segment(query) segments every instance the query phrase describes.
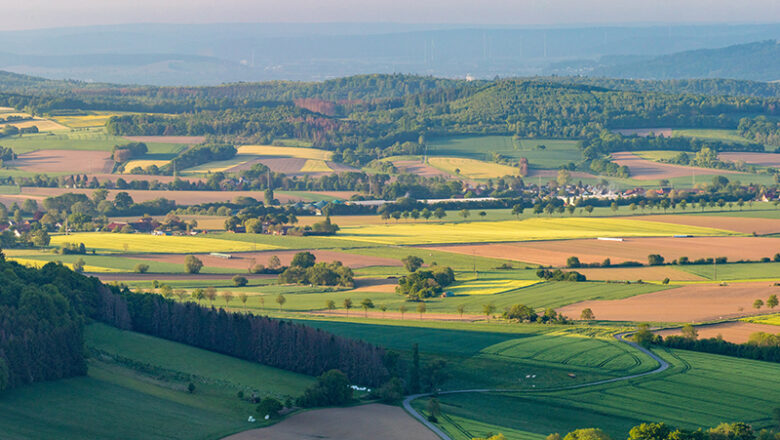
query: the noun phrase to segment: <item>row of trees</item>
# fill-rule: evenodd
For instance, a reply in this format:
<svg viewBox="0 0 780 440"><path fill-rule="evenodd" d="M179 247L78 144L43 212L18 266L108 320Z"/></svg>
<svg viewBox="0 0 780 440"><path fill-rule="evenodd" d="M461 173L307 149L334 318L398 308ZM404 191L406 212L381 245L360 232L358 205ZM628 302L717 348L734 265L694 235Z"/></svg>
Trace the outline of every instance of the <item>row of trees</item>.
<svg viewBox="0 0 780 440"><path fill-rule="evenodd" d="M780 432L774 429L766 429L756 432L751 425L741 422L723 423L713 428L692 430L678 428L662 423L643 423L632 428L628 433L627 440L775 440L780 438ZM584 428L570 432L564 436L555 433L548 436L546 440L613 440L608 434L600 429L594 428ZM780 408L775 408L772 415L776 426L780 426Z"/></svg>

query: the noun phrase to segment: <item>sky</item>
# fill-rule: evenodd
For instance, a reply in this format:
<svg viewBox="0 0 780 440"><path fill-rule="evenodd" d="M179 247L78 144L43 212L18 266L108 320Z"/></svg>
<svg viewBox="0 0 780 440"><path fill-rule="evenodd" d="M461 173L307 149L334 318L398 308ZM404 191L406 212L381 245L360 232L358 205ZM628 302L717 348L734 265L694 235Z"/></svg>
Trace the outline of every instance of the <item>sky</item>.
<svg viewBox="0 0 780 440"><path fill-rule="evenodd" d="M285 22L305 23L316 22L369 22L436 23L526 25L530 26L653 23L757 23L780 22L780 0L774 0L130 0L0 0L0 30L11 30L108 24L143 23L217 23L248 22L252 23Z"/></svg>

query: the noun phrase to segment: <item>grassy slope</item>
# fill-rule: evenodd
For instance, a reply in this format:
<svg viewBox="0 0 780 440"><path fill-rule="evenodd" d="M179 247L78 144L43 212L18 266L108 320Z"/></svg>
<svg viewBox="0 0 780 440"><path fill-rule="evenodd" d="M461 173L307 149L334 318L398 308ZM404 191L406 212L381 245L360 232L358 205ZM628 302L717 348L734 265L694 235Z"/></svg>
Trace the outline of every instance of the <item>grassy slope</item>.
<svg viewBox="0 0 780 440"><path fill-rule="evenodd" d="M578 141L547 139L524 139L515 142L511 136L468 136L464 137L452 137L429 140L429 153L438 156L456 156L482 160L490 162L492 153L495 152L512 158L516 160L522 157L527 158L531 167L555 169L562 165L581 160L581 153L578 147ZM539 145L544 145L545 149L538 148Z"/></svg>
<svg viewBox="0 0 780 440"><path fill-rule="evenodd" d="M684 265L676 266L676 268L695 274L707 279L719 281L723 280L728 281L733 281L755 279L765 279L776 278L780 272L780 263L733 263L735 264L712 265L708 264L702 265Z"/></svg>
<svg viewBox="0 0 780 440"><path fill-rule="evenodd" d="M110 353L90 360L88 376L27 386L6 392L0 400L0 430L4 439L74 439L93 438L132 439L214 439L248 427L246 417L254 412L254 405L236 398L237 390L257 390L261 395L270 394L278 396L298 395L314 380L309 377L270 368L254 363L135 333L120 331L101 324L92 324L86 330L86 345ZM117 354L155 368L155 374L142 373L114 362L110 357ZM182 379L191 373L197 388L193 395L186 391L187 380Z"/></svg>
<svg viewBox="0 0 780 440"><path fill-rule="evenodd" d="M659 352L674 366L671 370L657 376L581 390L499 395L477 394L445 396L441 398L445 419L445 428L457 439L467 439L491 431L504 433L508 439L540 439L552 432L564 433L582 427L600 427L616 438L626 437L629 428L645 421L664 421L673 425L688 428L713 426L722 422L745 421L757 428L770 426L770 410L780 404L780 380L777 375L777 364L677 350Z"/></svg>

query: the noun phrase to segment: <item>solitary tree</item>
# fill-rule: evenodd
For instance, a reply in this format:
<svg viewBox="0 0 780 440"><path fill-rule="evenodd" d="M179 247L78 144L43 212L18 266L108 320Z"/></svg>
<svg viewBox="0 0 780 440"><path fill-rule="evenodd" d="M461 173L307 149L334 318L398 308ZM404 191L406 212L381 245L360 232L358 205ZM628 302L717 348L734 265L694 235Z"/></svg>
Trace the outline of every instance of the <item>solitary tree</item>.
<svg viewBox="0 0 780 440"><path fill-rule="evenodd" d="M445 209L444 211L444 209L440 207L440 208L435 209L433 213L433 216L440 220L447 216Z"/></svg>
<svg viewBox="0 0 780 440"><path fill-rule="evenodd" d="M207 287L204 292L205 298L209 300L210 304L213 305L213 303L216 298L217 294L217 290L213 287Z"/></svg>
<svg viewBox="0 0 780 440"><path fill-rule="evenodd" d="M698 332L695 327L691 324L690 325L689 323L682 326L681 332L683 336L684 337L691 340L696 340L698 337Z"/></svg>
<svg viewBox="0 0 780 440"><path fill-rule="evenodd" d="M371 299L366 298L361 301L361 307L363 308L364 312L364 317L367 317L367 313L368 309L371 309L375 307Z"/></svg>
<svg viewBox="0 0 780 440"><path fill-rule="evenodd" d="M240 287L246 286L248 284L248 280L245 276L236 275L232 278L232 282L233 282L235 286Z"/></svg>
<svg viewBox="0 0 780 440"><path fill-rule="evenodd" d="M388 308L386 304L383 304L379 306L379 307L382 313L383 319Z"/></svg>
<svg viewBox="0 0 780 440"><path fill-rule="evenodd" d="M582 310L581 315L581 320L594 320L595 316L593 312L590 308L586 308Z"/></svg>
<svg viewBox="0 0 780 440"><path fill-rule="evenodd" d="M148 264L142 263L140 263L136 265L134 269L134 272L139 273L145 273L149 270L150 266Z"/></svg>
<svg viewBox="0 0 780 440"><path fill-rule="evenodd" d="M425 302L421 302L423 301L419 302L417 306L417 310L419 314L420 319L422 319L422 315L426 312L426 306Z"/></svg>
<svg viewBox="0 0 780 440"><path fill-rule="evenodd" d="M468 218L470 215L470 211L467 209L462 209L459 213L464 219Z"/></svg>
<svg viewBox="0 0 780 440"><path fill-rule="evenodd" d="M763 300L759 299L756 299L753 304L753 307L758 310L759 309L764 306L764 304Z"/></svg>
<svg viewBox="0 0 780 440"><path fill-rule="evenodd" d="M268 267L272 269L277 269L282 266L279 257L275 255L270 257L268 263Z"/></svg>
<svg viewBox="0 0 780 440"><path fill-rule="evenodd" d="M770 295L766 302L766 306L771 309L773 309L778 306L778 298L776 294L771 294L773 295Z"/></svg>
<svg viewBox="0 0 780 440"><path fill-rule="evenodd" d="M77 261L72 264L72 267L75 272L79 272L79 273L83 272L86 262L82 259L84 258L79 258Z"/></svg>
<svg viewBox="0 0 780 440"><path fill-rule="evenodd" d="M335 310L336 308L335 302L332 300L327 300L326 303L326 309L330 311Z"/></svg>
<svg viewBox="0 0 780 440"><path fill-rule="evenodd" d="M193 255L188 255L185 259L185 267L188 273L195 274L199 273L203 266L203 262L199 259Z"/></svg>
<svg viewBox="0 0 780 440"><path fill-rule="evenodd" d="M409 255L401 260L408 272L414 272L421 267L425 260L417 256Z"/></svg>
<svg viewBox="0 0 780 440"><path fill-rule="evenodd" d="M343 302L343 306L346 310L347 312L347 316L349 316L349 310L353 307L353 303L351 299L349 298L345 298Z"/></svg>
<svg viewBox="0 0 780 440"><path fill-rule="evenodd" d="M248 299L248 295L246 293L242 292L238 294L238 297L239 299L242 303L244 310L246 310L246 304Z"/></svg>
<svg viewBox="0 0 780 440"><path fill-rule="evenodd" d="M233 293L229 291L224 291L220 294L225 302L226 309L228 306L230 301L232 301L233 297Z"/></svg>
<svg viewBox="0 0 780 440"><path fill-rule="evenodd" d="M202 288L198 288L193 291L192 296L198 303L199 306L201 301L205 298L205 293L203 289Z"/></svg>
<svg viewBox="0 0 780 440"><path fill-rule="evenodd" d="M512 214L517 216L519 219L519 216L523 214L524 208L522 204L517 204L513 206L512 210Z"/></svg>
<svg viewBox="0 0 780 440"><path fill-rule="evenodd" d="M489 320L491 315L492 315L495 310L495 306L492 302L487 304L483 304L482 309L483 307L483 313L487 316L485 317Z"/></svg>
<svg viewBox="0 0 780 440"><path fill-rule="evenodd" d="M283 309L283 305L286 303L286 299L282 293L279 293L277 297L276 296L276 301L279 305L280 311L284 310Z"/></svg>
<svg viewBox="0 0 780 440"><path fill-rule="evenodd" d="M401 304L399 307L399 311L401 315L401 319L403 319L405 312L408 310L405 304Z"/></svg>
<svg viewBox="0 0 780 440"><path fill-rule="evenodd" d="M457 307L457 311L459 314L462 319L462 317L465 311L465 304L459 304Z"/></svg>

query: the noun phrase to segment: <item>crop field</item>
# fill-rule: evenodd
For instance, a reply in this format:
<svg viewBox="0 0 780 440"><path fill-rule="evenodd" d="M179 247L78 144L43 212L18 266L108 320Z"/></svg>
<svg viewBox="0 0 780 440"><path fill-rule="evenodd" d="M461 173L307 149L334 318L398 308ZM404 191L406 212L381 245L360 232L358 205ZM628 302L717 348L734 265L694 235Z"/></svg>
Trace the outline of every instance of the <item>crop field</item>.
<svg viewBox="0 0 780 440"><path fill-rule="evenodd" d="M14 261L24 266L40 268L41 267L50 261L59 261L63 259L56 259L48 260L18 257L9 257L8 261ZM84 267L84 271L97 273L114 272L121 271L118 269L87 264ZM64 265L69 268L73 268L72 262L63 262Z"/></svg>
<svg viewBox="0 0 780 440"><path fill-rule="evenodd" d="M748 164L751 164L763 167L771 167L776 168L780 167L780 153L777 152L773 153L762 153L740 152L722 152L718 154L718 159L733 162L742 161Z"/></svg>
<svg viewBox="0 0 780 440"><path fill-rule="evenodd" d="M639 220L624 219L568 218L530 218L522 221L508 221L436 224L428 223L355 226L344 227L336 240L340 237L350 240L399 245L424 244L499 242L564 239L607 237L635 237L670 236L678 234L695 235L733 235L730 231L692 226L675 225Z"/></svg>
<svg viewBox="0 0 780 440"><path fill-rule="evenodd" d="M695 265L686 265L678 266L679 269L712 281L736 281L756 279L759 280L780 280L780 263L735 263L731 264L711 265L712 264Z"/></svg>
<svg viewBox="0 0 780 440"><path fill-rule="evenodd" d="M770 315L766 315L747 318L742 319L745 321L753 323L780 326L780 314L774 314Z"/></svg>
<svg viewBox="0 0 780 440"><path fill-rule="evenodd" d="M256 158L255 156L246 154L238 154L232 158L221 161L214 161L195 166L181 171L181 175L190 175L222 172L250 161Z"/></svg>
<svg viewBox="0 0 780 440"><path fill-rule="evenodd" d="M692 213L684 215L654 215L642 217L643 220L658 222L670 223L679 225L711 228L717 228L747 234L766 235L780 233L780 222L777 221L778 215L775 211L758 211L742 213L738 211L729 211L731 212L709 213Z"/></svg>
<svg viewBox="0 0 780 440"><path fill-rule="evenodd" d="M445 289L455 295L493 295L507 292L521 288L530 286L539 282L538 280L505 280L494 279L490 280L477 280L459 283Z"/></svg>
<svg viewBox="0 0 780 440"><path fill-rule="evenodd" d="M628 167L630 172L631 178L637 180L648 180L667 179L679 177L704 176L712 176L726 174L741 174L736 171L677 165L657 162L643 158L632 152L617 152L612 154L613 162L619 165Z"/></svg>
<svg viewBox="0 0 780 440"><path fill-rule="evenodd" d="M777 375L778 368L776 364L707 354L674 350L660 353L673 367L670 372L641 379L579 390L514 394L477 394L445 395L440 397L445 420L444 427L453 438L463 440L493 432L502 432L510 439L542 439L552 432L564 433L585 426L597 426L615 438L624 438L631 427L650 420L690 429L714 426L723 422L744 421L759 429L771 425L770 409L780 404L780 380ZM472 420L478 413L479 421Z"/></svg>
<svg viewBox="0 0 780 440"><path fill-rule="evenodd" d="M759 321L762 317L751 317L738 321L726 322L714 324L700 325L695 327L698 333L698 339L715 338L721 338L727 341L739 344L747 343L751 335L757 332L764 332L773 334L780 333L780 328L772 325L750 322L754 319ZM665 337L669 335L681 335L681 328L663 330L654 332L657 334Z"/></svg>
<svg viewBox="0 0 780 440"><path fill-rule="evenodd" d="M312 159L307 159L303 166L301 167L300 171L303 172L319 173L320 172L331 172L333 171L324 160Z"/></svg>
<svg viewBox="0 0 780 440"><path fill-rule="evenodd" d="M524 242L516 243L439 246L431 248L442 251L496 258L522 259L528 262L542 265L565 266L569 257L576 256L583 263L600 263L609 258L613 264L629 261L638 261L645 264L648 254L660 254L669 262L684 255L691 259L725 257L732 261L743 259L756 260L773 255L780 250L780 239L764 237L694 237L682 238L658 237L656 238L630 238L623 241L612 241L588 239Z"/></svg>
<svg viewBox="0 0 780 440"><path fill-rule="evenodd" d="M515 140L510 136L465 136L434 139L429 142L429 153L438 156L455 156L490 161L493 152L515 159L526 158L531 168L545 168L556 169L562 165L579 161L581 157L581 152L578 146L578 141L551 139L523 139Z"/></svg>
<svg viewBox="0 0 780 440"><path fill-rule="evenodd" d="M123 112L90 111L77 115L62 115L52 116L51 119L64 126L74 129L93 128L104 127L107 121L113 116L117 116L131 113Z"/></svg>
<svg viewBox="0 0 780 440"><path fill-rule="evenodd" d="M332 156L332 152L315 148L285 147L266 145L243 145L238 148L238 154L243 155L266 156L293 157L291 158L322 160L330 160Z"/></svg>
<svg viewBox="0 0 780 440"><path fill-rule="evenodd" d="M126 256L113 254L109 255L64 255L48 253L39 253L31 254L22 253L9 256L8 259L25 265L38 267L50 261L61 262L69 267L79 259L85 260L85 272L105 273L133 272L137 265L143 263L149 266L148 274L182 274L186 272L183 263L184 255L179 253L177 262L171 262L156 259L156 254L130 254ZM226 268L211 264L215 257L203 258L204 266L201 270L201 274L214 273L236 273L236 269ZM241 269L246 270L246 266Z"/></svg>
<svg viewBox="0 0 780 440"><path fill-rule="evenodd" d="M125 163L124 174L129 174L135 168L139 167L145 169L153 165L159 167L165 166L171 160L164 160L142 159L135 160L131 160Z"/></svg>
<svg viewBox="0 0 780 440"><path fill-rule="evenodd" d="M519 175L520 169L505 165L472 159L453 157L430 157L427 162L432 166L454 175L475 179L482 179L497 178L509 175Z"/></svg>
<svg viewBox="0 0 780 440"><path fill-rule="evenodd" d="M94 249L102 251L142 253L187 253L210 252L237 252L270 249L275 247L268 245L256 244L196 236L156 236L148 234L131 234L101 233L76 233L69 235L56 235L51 237L51 246L61 246L68 243L83 243L89 249Z"/></svg>
<svg viewBox="0 0 780 440"><path fill-rule="evenodd" d="M763 313L751 306L756 299L766 300L771 294L777 294L780 289L771 282L756 282L731 283L727 285L697 283L678 287L667 290L616 300L606 300L586 301L563 307L557 311L568 316L578 316L583 309L591 307L596 319L612 321L657 322L684 323L689 322L700 322L735 318Z"/></svg>
<svg viewBox="0 0 780 440"><path fill-rule="evenodd" d="M749 140L739 135L737 130L717 129L674 129L671 136L678 137L689 137L702 139L717 140L746 144Z"/></svg>
<svg viewBox="0 0 780 440"><path fill-rule="evenodd" d="M39 173L60 172L67 171L73 173L91 174L96 173L110 173L114 164L109 151L84 151L62 150L39 150L31 152L19 154L16 160L11 161L7 164L23 171Z"/></svg>

